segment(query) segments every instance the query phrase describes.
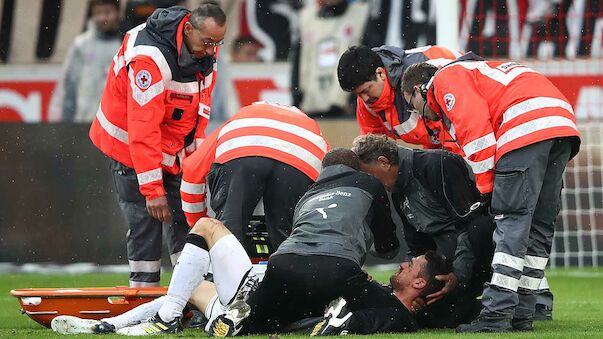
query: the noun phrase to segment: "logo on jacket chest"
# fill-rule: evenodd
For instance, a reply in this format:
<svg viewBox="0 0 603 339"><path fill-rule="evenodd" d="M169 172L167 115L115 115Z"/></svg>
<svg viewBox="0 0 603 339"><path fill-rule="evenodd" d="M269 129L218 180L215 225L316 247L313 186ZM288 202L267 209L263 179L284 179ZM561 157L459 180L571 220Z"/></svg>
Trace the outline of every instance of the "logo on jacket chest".
<svg viewBox="0 0 603 339"><path fill-rule="evenodd" d="M152 77L150 73L146 70L141 70L137 73L136 78L136 85L141 89L146 89L150 87L152 81Z"/></svg>

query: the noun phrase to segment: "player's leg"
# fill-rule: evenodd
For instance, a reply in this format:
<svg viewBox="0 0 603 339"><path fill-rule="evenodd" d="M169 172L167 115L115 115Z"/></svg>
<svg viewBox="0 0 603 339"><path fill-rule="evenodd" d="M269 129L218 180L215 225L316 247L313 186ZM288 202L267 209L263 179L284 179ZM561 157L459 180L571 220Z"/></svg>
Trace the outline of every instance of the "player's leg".
<svg viewBox="0 0 603 339"><path fill-rule="evenodd" d="M263 197L264 203L266 223L272 250L275 251L282 242L291 234L293 218L295 207L300 199L306 192L313 182L307 175L292 166L273 160L273 166L269 177L267 181Z"/></svg>
<svg viewBox="0 0 603 339"><path fill-rule="evenodd" d="M127 237L127 251L130 269L130 287L159 286L160 276L160 266L162 239L162 223L150 216L146 209L146 200L139 191L137 178L134 170L116 161L112 160L111 168L119 204L129 226Z"/></svg>
<svg viewBox="0 0 603 339"><path fill-rule="evenodd" d="M211 197L210 204L212 209L216 214L216 218L224 223L232 233L241 243L246 250L251 249L251 242L246 235L248 224L255 208L260 200L264 190L264 185L270 169L270 159L259 157L246 157L231 160L223 164L213 164L207 180Z"/></svg>

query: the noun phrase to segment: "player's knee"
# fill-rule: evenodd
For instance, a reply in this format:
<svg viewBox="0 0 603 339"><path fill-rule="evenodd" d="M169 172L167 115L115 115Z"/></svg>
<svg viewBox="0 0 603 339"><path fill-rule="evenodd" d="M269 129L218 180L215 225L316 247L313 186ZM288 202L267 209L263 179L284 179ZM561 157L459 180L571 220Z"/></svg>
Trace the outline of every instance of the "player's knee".
<svg viewBox="0 0 603 339"><path fill-rule="evenodd" d="M190 231L189 233L197 234L207 239L211 235L216 233L216 231L226 227L221 222L216 219L204 217L198 220Z"/></svg>

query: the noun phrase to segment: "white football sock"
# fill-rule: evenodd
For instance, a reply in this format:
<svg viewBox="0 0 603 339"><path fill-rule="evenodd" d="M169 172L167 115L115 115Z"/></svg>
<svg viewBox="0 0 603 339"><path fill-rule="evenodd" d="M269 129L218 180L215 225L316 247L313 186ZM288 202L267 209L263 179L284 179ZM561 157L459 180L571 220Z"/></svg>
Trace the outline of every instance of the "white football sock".
<svg viewBox="0 0 603 339"><path fill-rule="evenodd" d="M182 316L182 312L194 290L203 280L207 273L210 262L209 254L206 250L191 243L186 243L176 264L172 276L165 301L159 310L158 313L162 320L166 322L171 322L176 318Z"/></svg>
<svg viewBox="0 0 603 339"><path fill-rule="evenodd" d="M110 324L114 326L116 330L137 324L147 320L158 312L159 309L164 302L167 296L162 296L151 301L140 305L135 308L128 311L120 315L114 317L101 319L101 320Z"/></svg>
<svg viewBox="0 0 603 339"><path fill-rule="evenodd" d="M210 250L210 255L214 272L214 282L221 304L226 305L233 299L239 287L242 283L243 279L250 270L252 266L250 259L243 247L234 235L230 234L219 239Z"/></svg>

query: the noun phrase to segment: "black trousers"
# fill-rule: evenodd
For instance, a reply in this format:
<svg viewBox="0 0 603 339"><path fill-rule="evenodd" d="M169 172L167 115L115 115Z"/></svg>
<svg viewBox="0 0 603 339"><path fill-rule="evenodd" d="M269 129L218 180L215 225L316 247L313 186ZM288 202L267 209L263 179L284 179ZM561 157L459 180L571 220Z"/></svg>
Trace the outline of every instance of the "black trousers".
<svg viewBox="0 0 603 339"><path fill-rule="evenodd" d="M181 205L180 190L181 176L163 173L163 183L172 215L170 222L163 224L158 220L150 216L146 208L146 199L140 192L137 177L134 170L112 159L110 166L114 182L119 205L126 219L129 229L127 233L127 251L130 268L130 286L134 287L141 286L159 286L162 243L162 235L165 237L173 266L182 249L189 230Z"/></svg>
<svg viewBox="0 0 603 339"><path fill-rule="evenodd" d="M279 254L270 257L266 274L258 289L250 294L248 302L252 310L248 322L248 333L270 333L279 332L284 327L301 319L322 316L329 302L341 296L346 299L351 309L359 309L371 304L373 296L365 293L371 284L366 273L362 271L361 267L351 260L335 257L315 255Z"/></svg>
<svg viewBox="0 0 603 339"><path fill-rule="evenodd" d="M214 164L207 177L211 198L210 204L212 209L216 214L216 218L225 224L228 229L236 236L248 253L252 253L250 240L245 234L254 210L259 201L263 198L266 224L272 250L275 251L278 247L291 233L293 215L296 204L313 182L308 176L294 167L272 159L263 157L244 157L229 161L223 164Z"/></svg>

